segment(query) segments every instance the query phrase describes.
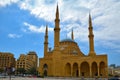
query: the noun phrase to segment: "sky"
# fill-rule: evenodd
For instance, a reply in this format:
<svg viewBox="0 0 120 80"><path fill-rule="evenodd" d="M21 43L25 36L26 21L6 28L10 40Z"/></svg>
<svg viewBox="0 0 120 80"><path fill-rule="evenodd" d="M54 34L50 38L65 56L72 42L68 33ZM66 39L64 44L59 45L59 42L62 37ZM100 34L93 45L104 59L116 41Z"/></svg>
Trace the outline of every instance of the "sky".
<svg viewBox="0 0 120 80"><path fill-rule="evenodd" d="M107 54L108 56L108 65L113 64L120 65L120 13L120 0L0 0L0 52L12 52L17 60L21 53L22 54L26 54L30 51L35 51L40 59L42 56L43 58L44 42L45 26L48 25L49 37L49 45L53 50L54 40L54 22L56 9L57 3L59 7L60 25L61 30L60 31L60 40L62 40L70 37L72 29L73 29L74 33L74 38L76 42L77 42L80 49L85 55L88 55L89 50L88 31L88 18L89 12L91 13L94 33L94 37L95 51L98 55Z"/></svg>

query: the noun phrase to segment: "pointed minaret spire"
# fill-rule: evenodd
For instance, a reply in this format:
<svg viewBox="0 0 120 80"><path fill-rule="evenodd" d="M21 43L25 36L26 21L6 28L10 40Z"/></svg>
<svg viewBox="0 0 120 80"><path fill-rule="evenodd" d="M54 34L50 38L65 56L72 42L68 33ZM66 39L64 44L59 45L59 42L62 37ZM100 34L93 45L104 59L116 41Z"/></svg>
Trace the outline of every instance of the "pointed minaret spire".
<svg viewBox="0 0 120 80"><path fill-rule="evenodd" d="M47 54L48 50L48 26L46 25L45 35L44 48L44 58Z"/></svg>
<svg viewBox="0 0 120 80"><path fill-rule="evenodd" d="M48 26L46 25L45 37L46 36L48 36Z"/></svg>
<svg viewBox="0 0 120 80"><path fill-rule="evenodd" d="M59 19L59 10L58 5L57 3L56 14L56 19Z"/></svg>
<svg viewBox="0 0 120 80"><path fill-rule="evenodd" d="M72 40L74 40L74 36L73 29L72 30L71 36Z"/></svg>
<svg viewBox="0 0 120 80"><path fill-rule="evenodd" d="M93 28L92 27L92 20L90 12L89 13L89 27Z"/></svg>
<svg viewBox="0 0 120 80"><path fill-rule="evenodd" d="M59 15L59 9L57 4L56 13L55 23L54 34L54 48L57 49L55 48L59 47L59 37L60 39L59 35L60 37L60 33L59 22L60 22Z"/></svg>
<svg viewBox="0 0 120 80"><path fill-rule="evenodd" d="M93 32L92 21L90 13L89 14L89 29L88 27L89 31L89 36L88 34L89 40L89 56L95 56L96 54L94 50L94 36Z"/></svg>

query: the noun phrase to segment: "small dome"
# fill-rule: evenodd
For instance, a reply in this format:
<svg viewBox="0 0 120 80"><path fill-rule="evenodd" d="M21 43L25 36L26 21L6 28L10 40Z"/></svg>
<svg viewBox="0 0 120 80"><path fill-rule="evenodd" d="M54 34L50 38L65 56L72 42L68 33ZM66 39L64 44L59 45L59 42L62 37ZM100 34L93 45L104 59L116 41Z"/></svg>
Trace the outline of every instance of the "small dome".
<svg viewBox="0 0 120 80"><path fill-rule="evenodd" d="M70 39L65 39L61 40L61 42L76 42L74 40Z"/></svg>

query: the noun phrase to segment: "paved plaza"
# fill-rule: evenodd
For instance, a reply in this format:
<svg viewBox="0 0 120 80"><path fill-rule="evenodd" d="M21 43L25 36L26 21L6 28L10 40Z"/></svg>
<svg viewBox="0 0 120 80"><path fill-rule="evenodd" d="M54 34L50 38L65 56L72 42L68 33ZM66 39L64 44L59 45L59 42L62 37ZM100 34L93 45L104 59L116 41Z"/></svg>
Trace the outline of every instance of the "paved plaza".
<svg viewBox="0 0 120 80"><path fill-rule="evenodd" d="M65 78L59 77L61 78L57 77L56 78L54 77L41 78L34 78L22 77L17 77L15 78L11 78L11 80L109 80L107 79L95 79L91 78L93 79L87 78L88 79L76 78ZM10 80L10 78L0 78L0 80Z"/></svg>

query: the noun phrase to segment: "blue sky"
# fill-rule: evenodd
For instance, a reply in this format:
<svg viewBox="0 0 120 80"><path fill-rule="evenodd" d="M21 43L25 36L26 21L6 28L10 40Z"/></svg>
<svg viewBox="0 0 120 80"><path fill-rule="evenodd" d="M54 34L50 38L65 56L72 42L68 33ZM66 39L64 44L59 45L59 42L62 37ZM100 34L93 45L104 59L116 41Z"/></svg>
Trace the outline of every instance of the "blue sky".
<svg viewBox="0 0 120 80"><path fill-rule="evenodd" d="M17 59L21 53L27 54L30 51L35 51L38 55L38 57L43 57L43 53L44 33L46 24L48 24L49 36L49 47L53 47L54 30L53 32L54 25L55 13L57 2L59 6L60 18L60 24L61 31L60 40L67 38L70 38L71 31L73 28L74 32L75 40L78 44L82 52L87 55L89 50L88 39L88 15L89 11L91 12L93 25L94 30L95 50L98 55L103 54L107 54L108 56L108 62L109 64L113 64L120 65L120 34L120 22L119 24L120 18L120 0L57 0L7 0L0 0L0 52L10 52L14 54Z"/></svg>

